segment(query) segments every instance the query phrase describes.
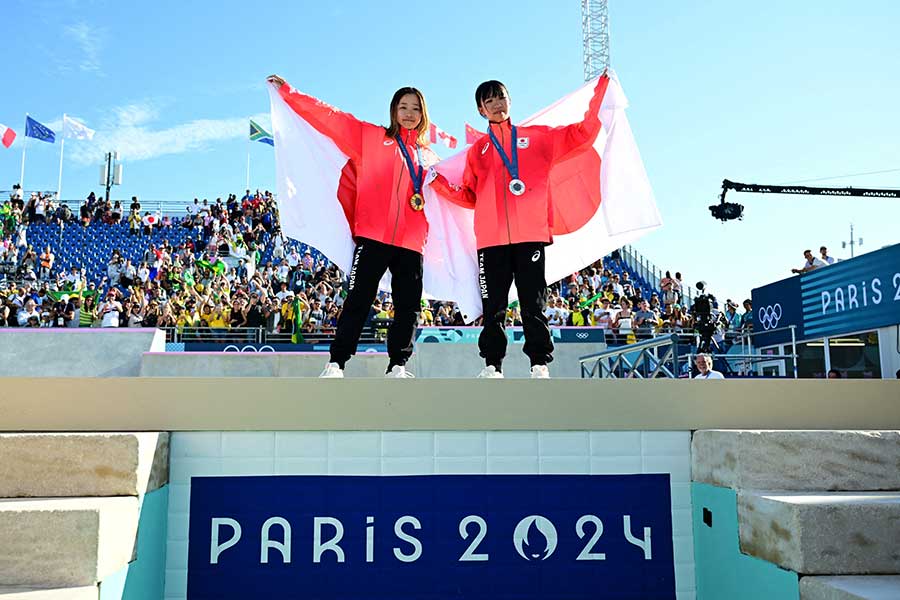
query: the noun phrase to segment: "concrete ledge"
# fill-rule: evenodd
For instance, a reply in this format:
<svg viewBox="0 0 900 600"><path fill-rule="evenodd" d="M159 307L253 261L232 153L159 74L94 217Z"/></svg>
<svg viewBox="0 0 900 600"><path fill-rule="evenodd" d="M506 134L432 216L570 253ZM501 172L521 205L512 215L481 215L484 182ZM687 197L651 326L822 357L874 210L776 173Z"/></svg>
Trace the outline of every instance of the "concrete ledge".
<svg viewBox="0 0 900 600"><path fill-rule="evenodd" d="M15 587L0 587L0 600L98 600L99 596L99 588L96 586L85 586L87 587L46 589Z"/></svg>
<svg viewBox="0 0 900 600"><path fill-rule="evenodd" d="M900 490L900 431L736 431L706 430L696 432L692 439L692 477L694 481L736 489L811 491L829 490L842 491Z"/></svg>
<svg viewBox="0 0 900 600"><path fill-rule="evenodd" d="M0 498L39 497L131 496L141 495L158 488L168 482L168 433L66 434L0 434Z"/></svg>
<svg viewBox="0 0 900 600"><path fill-rule="evenodd" d="M142 355L140 373L141 377L192 377L202 374L206 377L317 377L328 360L327 352L280 353L266 352L207 352L163 353L147 352ZM406 366L419 378L474 378L484 365L475 344L454 344L422 343L416 345L416 350ZM581 378L579 357L605 349L605 344L562 343L555 346L555 360L550 364L551 376L558 378ZM347 363L346 372L347 377L382 377L389 360L385 353L359 353ZM530 363L520 344L509 344L508 355L504 363L504 373L507 378L530 378Z"/></svg>
<svg viewBox="0 0 900 600"><path fill-rule="evenodd" d="M800 580L800 600L900 600L900 576L836 576L832 577L824 576L822 577L805 577Z"/></svg>
<svg viewBox="0 0 900 600"><path fill-rule="evenodd" d="M2 342L0 346L0 376L79 377L114 377L137 376L140 370L142 352L165 349L165 335L162 330L131 328L82 329L72 328L24 329L8 328L2 330ZM22 361L22 357L41 357L40 360Z"/></svg>
<svg viewBox="0 0 900 600"><path fill-rule="evenodd" d="M331 380L296 378L6 378L0 388L0 431L58 431L415 430L662 430L794 428L798 429L900 429L900 381L690 381L654 380L648 381L568 379L528 380L425 379L387 380L382 378Z"/></svg>
<svg viewBox="0 0 900 600"><path fill-rule="evenodd" d="M0 500L0 581L7 585L51 587L91 586L123 567L132 560L139 515L139 503L136 497L95 498Z"/></svg>
<svg viewBox="0 0 900 600"><path fill-rule="evenodd" d="M240 377L318 377L330 357L327 353L240 353L236 352L200 353L146 353L142 354L140 377L196 377L199 373L206 377L221 377L225 378ZM347 377L383 377L388 363L387 353L361 353L351 359L346 366L345 373ZM415 356L408 366L415 373Z"/></svg>
<svg viewBox="0 0 900 600"><path fill-rule="evenodd" d="M738 495L738 511L740 546L743 552L801 574L843 575L900 574L900 492L801 494L740 491Z"/></svg>

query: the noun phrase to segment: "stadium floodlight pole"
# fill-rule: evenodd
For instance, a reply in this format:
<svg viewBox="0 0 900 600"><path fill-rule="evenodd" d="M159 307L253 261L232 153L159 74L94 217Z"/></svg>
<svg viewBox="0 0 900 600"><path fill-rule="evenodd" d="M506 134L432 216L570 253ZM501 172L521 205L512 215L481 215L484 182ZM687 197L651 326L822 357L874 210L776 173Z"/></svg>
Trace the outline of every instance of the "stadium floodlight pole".
<svg viewBox="0 0 900 600"><path fill-rule="evenodd" d="M581 0L582 12L584 80L589 81L597 77L610 67L608 0Z"/></svg>

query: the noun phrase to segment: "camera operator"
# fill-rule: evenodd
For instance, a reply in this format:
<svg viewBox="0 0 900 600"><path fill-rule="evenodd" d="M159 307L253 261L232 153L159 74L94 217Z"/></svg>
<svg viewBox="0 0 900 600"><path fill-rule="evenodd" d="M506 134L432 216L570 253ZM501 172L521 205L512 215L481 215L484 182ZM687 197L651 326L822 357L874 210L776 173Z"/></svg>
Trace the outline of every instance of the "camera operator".
<svg viewBox="0 0 900 600"><path fill-rule="evenodd" d="M698 351L702 353L706 353L710 352L713 336L716 332L718 327L718 316L713 314L713 297L706 293L702 293L695 298L691 309L691 313L693 317L695 329L699 335ZM701 281L696 284L697 289L701 292L705 292L706 283Z"/></svg>

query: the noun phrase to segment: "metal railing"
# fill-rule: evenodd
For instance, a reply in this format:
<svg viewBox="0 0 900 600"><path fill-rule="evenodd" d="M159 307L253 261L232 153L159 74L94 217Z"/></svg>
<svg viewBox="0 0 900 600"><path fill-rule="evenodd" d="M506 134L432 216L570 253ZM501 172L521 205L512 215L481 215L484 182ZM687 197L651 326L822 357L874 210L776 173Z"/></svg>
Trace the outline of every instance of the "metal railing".
<svg viewBox="0 0 900 600"><path fill-rule="evenodd" d="M579 358L582 378L678 378L683 361L679 355L680 335L671 334L607 350Z"/></svg>
<svg viewBox="0 0 900 600"><path fill-rule="evenodd" d="M697 333L671 333L604 350L595 354L584 356L579 359L582 378L677 378L686 376L697 354ZM792 325L763 332L734 334L729 338L730 348L728 352L712 353L713 361L724 365L729 374L744 376L762 375L758 368L762 363L783 362L785 376L789 373L794 379L798 378L796 339L796 326ZM764 354L753 348L752 336L791 330L791 353L772 352Z"/></svg>
<svg viewBox="0 0 900 600"><path fill-rule="evenodd" d="M244 327L240 328L184 327L161 327L166 335L166 342L181 343L230 344L240 343L267 344L279 343L284 344L293 343L293 332L272 332L263 327L255 328ZM370 324L364 327L360 339L360 343L367 344L375 344L384 342L389 322L375 320ZM328 327L320 330L302 332L302 341L297 343L314 344L330 343L334 336L334 327Z"/></svg>
<svg viewBox="0 0 900 600"><path fill-rule="evenodd" d="M656 290L660 289L660 284L665 272L641 254L633 247L633 246L627 245L620 248L620 254L624 262L647 282ZM696 292L690 285L683 285L682 290L682 303L688 307L692 305Z"/></svg>

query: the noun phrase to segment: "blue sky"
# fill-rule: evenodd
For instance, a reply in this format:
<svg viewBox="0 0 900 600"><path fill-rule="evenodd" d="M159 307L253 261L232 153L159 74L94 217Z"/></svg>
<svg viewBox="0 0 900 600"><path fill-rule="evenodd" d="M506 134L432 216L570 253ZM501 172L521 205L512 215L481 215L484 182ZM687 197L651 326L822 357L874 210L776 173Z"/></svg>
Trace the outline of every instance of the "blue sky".
<svg viewBox="0 0 900 600"><path fill-rule="evenodd" d="M523 118L580 85L582 78L580 1L493 1L487 15L484 2L301 2L115 2L103 0L4 0L4 21L8 26L0 75L7 86L0 100L0 120L21 135L11 150L0 149L0 189L9 189L19 176L24 113L50 125L59 123L65 111L98 131L94 142L69 141L66 147L64 198L81 198L97 186L98 170L104 151L117 148L123 156L125 184L114 190L114 197L140 196L143 200L212 198L243 190L247 155L247 118L255 115L268 126L265 76L276 72L301 89L370 121L384 122L391 93L402 85L414 84L425 92L433 121L461 139L465 120L480 125L471 97L482 79L501 78L511 90L514 117ZM722 224L712 219L706 207L716 201L722 178L757 183L777 183L900 168L900 84L895 74L900 57L900 3L872 0L853 4L831 0L759 3L611 0L611 59L632 105L628 114L666 225L636 244L659 267L682 271L687 281L707 280L718 297L744 298L756 286L785 276L802 262L801 250L826 244L836 257L850 257L840 246L853 222L867 252L898 241L900 201L735 194L732 199L747 205L744 221ZM26 188L56 188L59 147L31 141L27 153ZM274 160L270 146L252 145L253 187L274 188ZM900 171L824 181L823 185L900 187Z"/></svg>

